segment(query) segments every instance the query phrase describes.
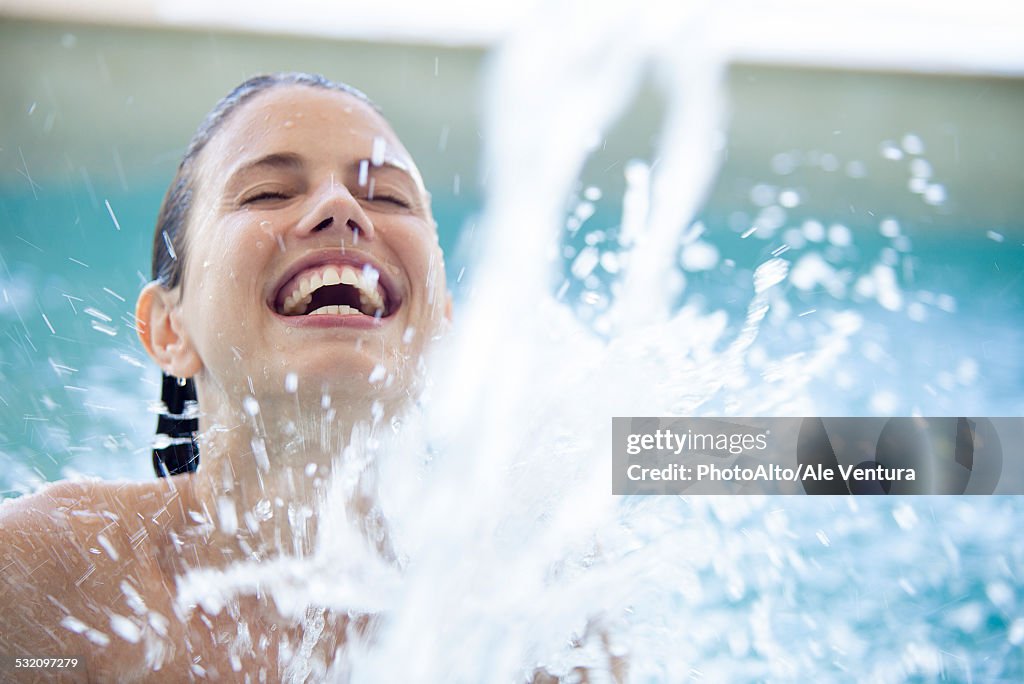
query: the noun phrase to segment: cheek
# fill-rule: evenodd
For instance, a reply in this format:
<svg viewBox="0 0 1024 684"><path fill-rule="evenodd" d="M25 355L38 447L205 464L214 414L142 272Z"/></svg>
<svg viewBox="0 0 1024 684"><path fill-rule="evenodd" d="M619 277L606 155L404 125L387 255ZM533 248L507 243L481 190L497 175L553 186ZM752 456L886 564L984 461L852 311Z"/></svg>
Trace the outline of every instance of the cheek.
<svg viewBox="0 0 1024 684"><path fill-rule="evenodd" d="M406 243L409 247L407 251L407 259L410 264L410 274L415 273L417 277L423 280L417 285L435 286L438 281L443 283L445 270L443 255L435 238L430 235L424 235L420 233L410 233Z"/></svg>
<svg viewBox="0 0 1024 684"><path fill-rule="evenodd" d="M262 304L266 265L271 257L279 248L275 236L257 226L220 225L220 230L205 232L202 248L191 253L186 283L186 292L192 306L192 312L200 318L203 327L224 330L249 325L248 319L253 315L254 306Z"/></svg>
<svg viewBox="0 0 1024 684"><path fill-rule="evenodd" d="M245 217L241 220L225 221L206 233L201 258L194 264L198 277L204 281L230 287L244 283L251 283L254 278L259 278L270 257L281 248L281 240L271 221L259 221Z"/></svg>

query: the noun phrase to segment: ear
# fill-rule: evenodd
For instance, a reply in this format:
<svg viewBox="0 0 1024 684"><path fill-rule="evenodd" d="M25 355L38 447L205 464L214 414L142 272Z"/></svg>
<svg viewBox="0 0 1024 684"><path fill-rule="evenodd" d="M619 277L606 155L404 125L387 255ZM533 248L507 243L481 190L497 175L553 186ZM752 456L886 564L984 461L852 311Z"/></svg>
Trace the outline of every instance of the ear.
<svg viewBox="0 0 1024 684"><path fill-rule="evenodd" d="M145 286L138 298L136 309L136 322L139 338L149 355L167 374L181 378L190 378L202 369L202 361L189 340L183 328L173 293L154 281Z"/></svg>
<svg viewBox="0 0 1024 684"><path fill-rule="evenodd" d="M453 319L453 301L452 296L450 291L446 291L445 319L450 323L451 323Z"/></svg>

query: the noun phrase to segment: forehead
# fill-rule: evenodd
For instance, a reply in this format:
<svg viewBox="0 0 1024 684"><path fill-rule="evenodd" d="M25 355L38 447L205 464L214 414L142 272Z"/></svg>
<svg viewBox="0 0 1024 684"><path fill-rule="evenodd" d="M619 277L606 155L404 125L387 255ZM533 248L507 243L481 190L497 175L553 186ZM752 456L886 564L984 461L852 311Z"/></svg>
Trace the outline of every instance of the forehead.
<svg viewBox="0 0 1024 684"><path fill-rule="evenodd" d="M337 91L298 85L277 86L257 95L237 108L210 141L204 152L204 167L216 177L223 178L236 168L269 153L296 153L306 157L324 156L339 162L379 155L383 143L383 157L411 170L415 168L410 156L386 120L367 103L350 94Z"/></svg>

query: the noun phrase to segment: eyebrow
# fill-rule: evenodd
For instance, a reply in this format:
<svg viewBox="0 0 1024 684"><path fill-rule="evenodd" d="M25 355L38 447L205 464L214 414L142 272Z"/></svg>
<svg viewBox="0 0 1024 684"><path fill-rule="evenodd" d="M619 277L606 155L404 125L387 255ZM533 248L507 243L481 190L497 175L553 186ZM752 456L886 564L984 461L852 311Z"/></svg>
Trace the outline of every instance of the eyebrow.
<svg viewBox="0 0 1024 684"><path fill-rule="evenodd" d="M232 179L249 171L260 168L284 169L288 170L295 169L301 169L304 165L304 161L302 157L293 153L272 153L241 165L231 176Z"/></svg>
<svg viewBox="0 0 1024 684"><path fill-rule="evenodd" d="M389 171L396 172L412 185L421 196L425 196L427 192L425 187L414 171L414 167L410 167L400 159L388 158L381 160L379 164L374 164L372 158L362 158L354 161L350 168L357 178L362 178L363 173L369 174L382 171Z"/></svg>
<svg viewBox="0 0 1024 684"><path fill-rule="evenodd" d="M371 158L361 158L356 160L351 166L353 172L358 174L365 165L368 171L387 169L393 170L407 176L414 181L416 181L410 169L406 164L399 160L386 158L376 165Z"/></svg>

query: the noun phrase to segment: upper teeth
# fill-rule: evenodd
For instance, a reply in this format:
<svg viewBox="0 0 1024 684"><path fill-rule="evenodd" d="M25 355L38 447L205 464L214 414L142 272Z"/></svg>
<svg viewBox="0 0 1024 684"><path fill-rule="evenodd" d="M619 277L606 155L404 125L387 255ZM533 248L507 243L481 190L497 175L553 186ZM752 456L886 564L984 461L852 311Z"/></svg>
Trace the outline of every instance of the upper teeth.
<svg viewBox="0 0 1024 684"><path fill-rule="evenodd" d="M295 315L302 314L311 301L313 292L322 287L340 284L351 285L359 290L360 310L365 313L383 315L385 303L378 284L379 273L371 266L365 265L360 272L348 265L339 267L327 266L319 270L308 272L299 279L291 293L286 296L280 311L286 315ZM344 313L354 312L348 307L341 307L350 311L338 311Z"/></svg>

